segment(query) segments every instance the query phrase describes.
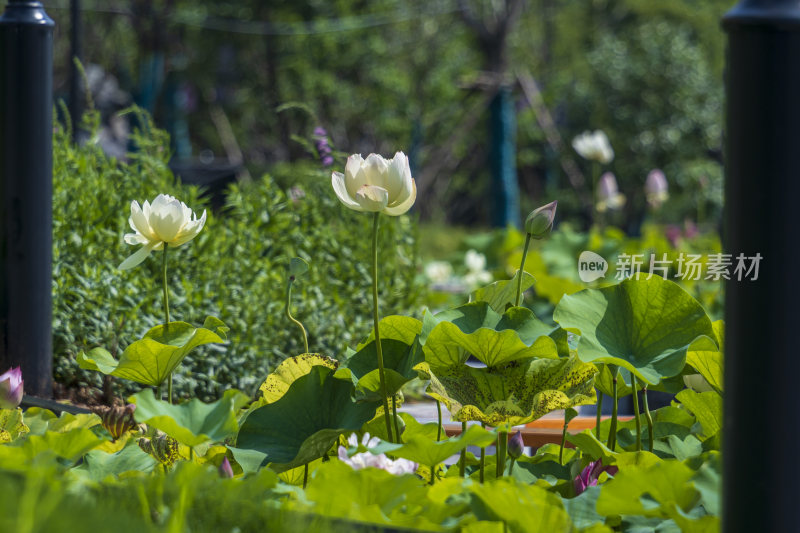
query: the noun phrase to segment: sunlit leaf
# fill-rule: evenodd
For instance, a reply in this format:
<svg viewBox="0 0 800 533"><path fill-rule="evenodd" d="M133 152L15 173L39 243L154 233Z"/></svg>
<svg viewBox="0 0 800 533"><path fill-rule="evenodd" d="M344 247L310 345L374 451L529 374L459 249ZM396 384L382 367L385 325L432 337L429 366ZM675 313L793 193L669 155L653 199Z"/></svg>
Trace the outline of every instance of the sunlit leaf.
<svg viewBox="0 0 800 533"><path fill-rule="evenodd" d="M710 320L700 304L674 282L655 276L651 279L628 279L618 284L600 289L589 289L564 297L554 311L554 318L562 327L580 334L578 354L583 361L615 364L625 368L650 384L657 385L663 378L677 375L683 370L687 354L693 342L703 335L713 340L715 336Z"/></svg>
<svg viewBox="0 0 800 533"><path fill-rule="evenodd" d="M431 381L427 391L429 395L442 401L450 412L454 421L478 420L492 426L508 423L515 425L527 423L555 410L595 403L593 380L596 371L594 365L584 363L573 357L566 359L528 359L490 368L476 368L464 365L445 368L427 368L420 364L420 369L428 373Z"/></svg>
<svg viewBox="0 0 800 533"><path fill-rule="evenodd" d="M338 363L335 359L319 354L306 353L296 356L290 357L283 361L266 379L259 388L265 403L273 403L282 397L296 379L309 373L312 367L320 365L336 370Z"/></svg>
<svg viewBox="0 0 800 533"><path fill-rule="evenodd" d="M105 374L131 380L145 385L160 386L180 363L186 355L199 346L212 343L224 343L226 339L225 333L229 329L218 319L208 316L202 328L197 328L185 322L172 322L166 325L159 325L149 330L144 337L128 346L121 355L119 360L115 360L108 351L102 348L95 348L87 354L82 352L75 358L81 368L98 371Z"/></svg>
<svg viewBox="0 0 800 533"><path fill-rule="evenodd" d="M517 285L519 282L520 270L518 270L512 278L513 279L497 281L487 286L481 288L472 293L470 301L474 302L481 301L487 302L494 311L500 314L504 313L508 305L513 305L516 299ZM529 272L522 271L523 275L520 288L523 293L537 282Z"/></svg>

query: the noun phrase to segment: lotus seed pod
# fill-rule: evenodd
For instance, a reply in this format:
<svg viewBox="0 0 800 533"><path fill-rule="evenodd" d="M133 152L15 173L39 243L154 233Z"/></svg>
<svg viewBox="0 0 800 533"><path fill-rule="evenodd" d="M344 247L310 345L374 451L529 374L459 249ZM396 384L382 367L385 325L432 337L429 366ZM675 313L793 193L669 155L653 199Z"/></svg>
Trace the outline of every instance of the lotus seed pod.
<svg viewBox="0 0 800 533"><path fill-rule="evenodd" d="M133 414L136 408L136 404L128 404L124 406L116 406L112 407L102 406L92 409L101 419L102 426L112 435L112 442L116 442L125 432L136 428L136 423L134 419Z"/></svg>

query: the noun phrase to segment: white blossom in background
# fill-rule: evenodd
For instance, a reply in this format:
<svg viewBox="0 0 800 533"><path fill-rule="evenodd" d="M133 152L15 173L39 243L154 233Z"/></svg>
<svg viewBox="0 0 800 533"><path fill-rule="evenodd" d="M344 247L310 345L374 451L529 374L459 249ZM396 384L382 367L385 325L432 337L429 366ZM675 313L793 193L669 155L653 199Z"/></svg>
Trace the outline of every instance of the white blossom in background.
<svg viewBox="0 0 800 533"><path fill-rule="evenodd" d="M453 269L451 264L446 261L433 261L425 265L424 271L427 278L434 284L442 284L447 282L453 276Z"/></svg>
<svg viewBox="0 0 800 533"><path fill-rule="evenodd" d="M463 282L469 287L476 287L490 283L494 280L491 273L485 270L486 266L486 256L472 249L467 251L464 262L467 272L463 277Z"/></svg>
<svg viewBox="0 0 800 533"><path fill-rule="evenodd" d="M647 201L650 206L657 209L669 198L668 190L668 183L664 173L659 169L653 169L648 173L644 189Z"/></svg>
<svg viewBox="0 0 800 533"><path fill-rule="evenodd" d="M597 130L593 132L587 131L575 137L572 142L572 146L579 155L588 160L596 161L602 164L607 164L614 160L614 152L606 135L602 130Z"/></svg>
<svg viewBox="0 0 800 533"><path fill-rule="evenodd" d="M338 456L341 461L351 466L353 469L358 470L370 467L382 469L395 475L399 475L416 472L418 464L409 460L400 458L395 460L390 459L384 454L374 454L368 451L355 453L351 456L348 452L348 449L340 445L338 449ZM380 441L375 437L370 438L369 433L365 433L361 441L360 445L368 450L377 445ZM356 434L351 434L348 440L348 444L353 448L358 448L359 442Z"/></svg>
<svg viewBox="0 0 800 533"><path fill-rule="evenodd" d="M602 212L610 210L616 210L621 208L625 205L626 199L624 195L620 193L615 176L610 172L606 172L600 178L597 189L597 211Z"/></svg>

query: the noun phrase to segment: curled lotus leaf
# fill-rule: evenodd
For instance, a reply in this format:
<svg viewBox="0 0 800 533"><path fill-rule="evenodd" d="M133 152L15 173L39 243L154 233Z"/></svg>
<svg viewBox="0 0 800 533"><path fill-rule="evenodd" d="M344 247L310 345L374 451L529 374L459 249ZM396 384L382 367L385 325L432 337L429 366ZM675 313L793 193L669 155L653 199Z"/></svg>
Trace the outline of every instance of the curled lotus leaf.
<svg viewBox="0 0 800 533"><path fill-rule="evenodd" d="M711 342L697 343L687 352L687 364L700 373L715 391L722 394L723 388L723 363L724 341L724 322L720 320L713 323L713 326L719 349Z"/></svg>
<svg viewBox="0 0 800 533"><path fill-rule="evenodd" d="M575 294L564 296L554 311L554 320L564 328L581 335L577 350L582 361L619 365L651 385L657 385L662 379L678 375L685 366L687 353L695 342L713 341L715 337L711 321L700 303L674 282L655 276L650 279L641 276L624 280L619 284L599 289L587 289Z"/></svg>
<svg viewBox="0 0 800 533"><path fill-rule="evenodd" d="M433 315L426 314L420 338L426 361L431 367L446 367L463 365L471 354L490 368L514 361L532 358L557 358L562 354L568 354L566 334L561 328L548 325L540 320L527 308L513 307L500 314L494 311L488 303L483 301L471 303Z"/></svg>
<svg viewBox="0 0 800 533"><path fill-rule="evenodd" d="M272 403L280 399L286 392L294 381L303 376L308 374L314 366L321 366L335 370L339 364L336 360L321 354L309 353L305 353L297 356L290 357L280 363L261 385L259 390L265 403Z"/></svg>
<svg viewBox="0 0 800 533"><path fill-rule="evenodd" d="M198 346L214 343L225 343L228 329L223 322L214 317L207 317L202 328L197 328L185 322L173 322L151 328L144 337L128 346L121 355L119 360L115 360L109 352L102 348L95 348L87 354L81 352L76 359L81 368L98 371L107 375L111 375L151 386L160 386L190 352Z"/></svg>
<svg viewBox="0 0 800 533"><path fill-rule="evenodd" d="M427 393L444 403L455 421L481 421L492 427L507 423L514 425L524 424L537 419L554 410L595 403L594 378L597 371L594 365L582 362L574 357L563 359L531 359L511 362L497 367L477 368L464 365L442 368L420 365L419 369L428 374L430 381Z"/></svg>
<svg viewBox="0 0 800 533"><path fill-rule="evenodd" d="M395 394L408 382L416 378L419 374L414 368L425 359L420 344L415 340L410 346L400 341L392 339L381 339L385 378L387 394L391 396ZM382 396L375 341L374 340L361 348L341 365L336 374L336 378L347 379L352 381L356 388L356 398L361 399L381 400Z"/></svg>

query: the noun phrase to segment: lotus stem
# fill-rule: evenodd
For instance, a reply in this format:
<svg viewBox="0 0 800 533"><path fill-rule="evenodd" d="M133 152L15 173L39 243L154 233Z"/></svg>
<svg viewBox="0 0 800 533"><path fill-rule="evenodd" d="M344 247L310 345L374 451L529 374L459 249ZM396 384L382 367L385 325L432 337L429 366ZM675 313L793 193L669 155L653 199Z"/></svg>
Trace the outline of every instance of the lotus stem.
<svg viewBox="0 0 800 533"><path fill-rule="evenodd" d="M566 442L566 438L568 426L567 414L565 410L565 416L560 448L559 455L559 464L563 466L563 453Z"/></svg>
<svg viewBox="0 0 800 533"><path fill-rule="evenodd" d="M481 449L479 467L479 479L480 483L484 483L485 477L485 448L482 447ZM481 423L482 427L485 429L485 423Z"/></svg>
<svg viewBox="0 0 800 533"><path fill-rule="evenodd" d="M618 415L618 377L619 373L618 368L613 368L612 389L613 402L612 407L612 414L609 432L608 443L608 447L613 451L615 450Z"/></svg>
<svg viewBox="0 0 800 533"><path fill-rule="evenodd" d="M460 477L464 478L466 473L466 452L467 454L466 448L461 450L460 456L459 473ZM463 435L467 430L467 423L465 420L462 424L462 429L461 434Z"/></svg>
<svg viewBox="0 0 800 533"><path fill-rule="evenodd" d="M392 395L392 408L394 427L396 438L399 443L401 439L400 435L400 431L398 423L397 409L396 404L396 395Z"/></svg>
<svg viewBox="0 0 800 533"><path fill-rule="evenodd" d="M170 322L169 303L167 276L167 259L168 243L163 242L162 265L163 306L165 320L164 329L167 330ZM168 400L170 404L172 404L173 390L173 377L171 371L168 376ZM160 386L157 390L157 395L161 400Z"/></svg>
<svg viewBox="0 0 800 533"><path fill-rule="evenodd" d="M509 477L511 477L512 476L514 467L516 460L512 457L511 459L509 471Z"/></svg>
<svg viewBox="0 0 800 533"><path fill-rule="evenodd" d="M438 400L436 400L437 410L438 421L437 434L437 442L441 440L442 426L442 417L441 402Z"/></svg>
<svg viewBox="0 0 800 533"><path fill-rule="evenodd" d="M598 440L601 440L601 431L600 427L601 423L602 411L603 397L604 397L603 393L598 390L597 393L598 398L597 401L596 424L596 436Z"/></svg>
<svg viewBox="0 0 800 533"><path fill-rule="evenodd" d="M430 469L430 485L432 485L434 484L435 474L434 476L436 465L432 465Z"/></svg>
<svg viewBox="0 0 800 533"><path fill-rule="evenodd" d="M654 429L652 416L648 406L647 389L647 385L645 384L642 389L643 393L643 404L645 415L648 427L648 434L649 440L648 447L650 452L654 451L653 450L654 442Z"/></svg>
<svg viewBox="0 0 800 533"><path fill-rule="evenodd" d="M309 353L308 338L306 330L301 322L293 317L291 313L290 306L293 282L295 277L290 275L287 285L285 308L285 313L288 319L299 327L302 333L304 348L304 353Z"/></svg>
<svg viewBox="0 0 800 533"><path fill-rule="evenodd" d="M508 435L507 431L501 431L498 433L496 454L496 477L499 478L503 477L505 469L506 452L508 440Z"/></svg>
<svg viewBox="0 0 800 533"><path fill-rule="evenodd" d="M304 468L303 489L305 490L307 486L308 477L309 471L309 464L305 462Z"/></svg>
<svg viewBox="0 0 800 533"><path fill-rule="evenodd" d="M638 379L636 376L632 375L633 399L633 404L634 416L636 432L636 451L642 451L641 426L641 422L639 414L639 406L638 395L637 391Z"/></svg>
<svg viewBox="0 0 800 533"><path fill-rule="evenodd" d="M531 234L526 232L526 238L523 250L522 258L520 268L518 272L518 276L515 302L515 306L520 306L521 296L522 291L521 288L522 280L524 272L524 267L527 254L531 238Z"/></svg>
<svg viewBox="0 0 800 533"><path fill-rule="evenodd" d="M379 326L378 270L378 240L379 212L375 212L373 217L372 240L372 275L373 281L372 285L373 299L373 318L376 350L378 362L379 376L387 433L389 442L394 442L391 419L389 410L383 358Z"/></svg>

